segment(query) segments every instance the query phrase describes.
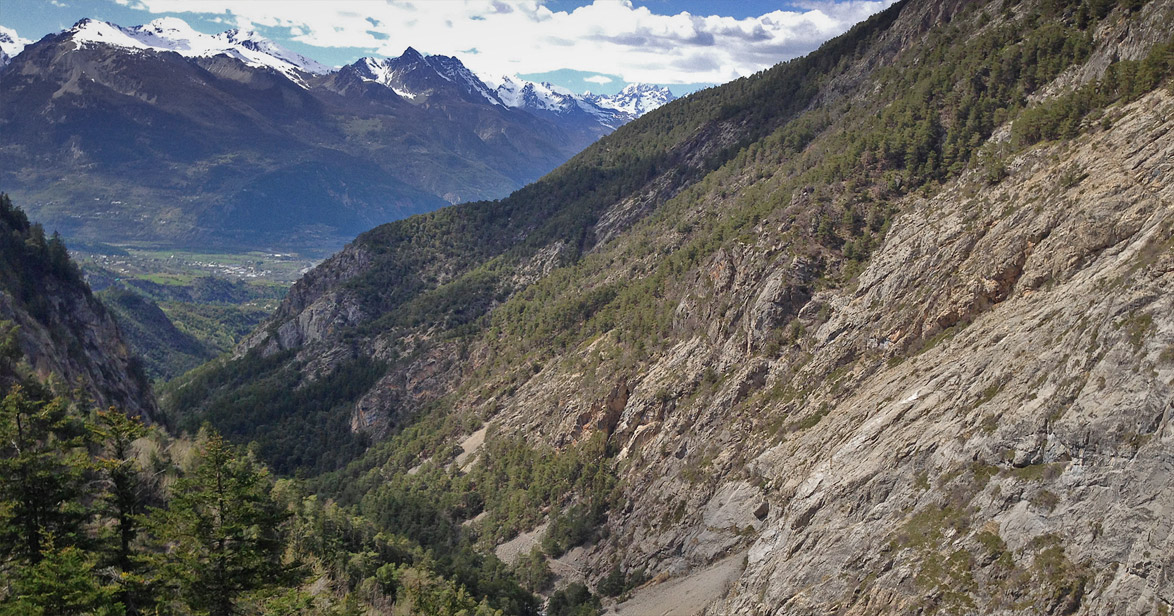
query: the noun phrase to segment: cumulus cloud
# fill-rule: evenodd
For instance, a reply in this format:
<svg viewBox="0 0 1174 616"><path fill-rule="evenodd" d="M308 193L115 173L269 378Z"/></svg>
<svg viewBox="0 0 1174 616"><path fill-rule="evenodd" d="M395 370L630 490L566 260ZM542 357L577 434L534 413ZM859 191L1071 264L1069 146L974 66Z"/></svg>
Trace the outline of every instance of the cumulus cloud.
<svg viewBox="0 0 1174 616"><path fill-rule="evenodd" d="M803 1L795 11L776 11L742 20L718 15L658 14L625 0L599 0L571 11L553 11L540 0L468 0L437 2L391 2L371 0L287 0L280 2L257 2L245 0L118 0L157 13L185 13L223 17L248 30L260 27L287 29L292 40L315 46L365 48L377 55L396 56L409 46L431 53L457 55L474 70L499 74L531 74L563 69L619 75L624 81L662 83L724 82L807 52L861 20L891 4L893 0Z"/></svg>

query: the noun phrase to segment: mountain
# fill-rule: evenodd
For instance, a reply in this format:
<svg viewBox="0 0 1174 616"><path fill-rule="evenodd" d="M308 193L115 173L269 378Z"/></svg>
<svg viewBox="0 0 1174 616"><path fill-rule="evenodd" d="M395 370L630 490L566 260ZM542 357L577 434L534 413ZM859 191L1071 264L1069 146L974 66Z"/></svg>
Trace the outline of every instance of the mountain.
<svg viewBox="0 0 1174 616"><path fill-rule="evenodd" d="M7 64L10 60L21 52L31 41L22 38L13 30L0 26L0 68Z"/></svg>
<svg viewBox="0 0 1174 616"><path fill-rule="evenodd" d="M198 33L176 18L164 18L132 29L88 19L28 46L0 71L0 183L39 220L71 238L86 241L147 243L167 246L232 248L266 246L332 251L353 235L387 221L454 203L502 196L547 172L625 120L611 111L548 113L507 105L457 58L423 55L410 48L399 58L362 60L334 71L251 33L232 31L213 36Z"/></svg>
<svg viewBox="0 0 1174 616"><path fill-rule="evenodd" d="M356 512L397 525L423 500L521 571L558 572L560 585L583 581L598 594L627 596L618 613L807 614L969 613L1044 614L1163 613L1171 595L1169 530L1174 501L1167 479L1174 391L1174 176L1167 172L1174 145L1174 1L1100 2L905 0L804 57L672 102L618 129L535 183L497 202L452 207L371 229L296 283L275 315L228 358L168 388L163 403L185 426L210 421L287 472L318 476L309 485ZM283 404L289 390L307 391L303 408ZM290 433L314 434L314 444L289 439Z"/></svg>
<svg viewBox="0 0 1174 616"><path fill-rule="evenodd" d="M575 119L587 126L597 125L607 130L600 133L602 135L676 98L668 89L644 84L631 84L615 96L580 95L546 82L538 83L507 76L497 77L482 76L483 81L491 85L498 100L507 106L523 109L536 114L560 117L567 121ZM646 93L643 99L639 93Z"/></svg>
<svg viewBox="0 0 1174 616"><path fill-rule="evenodd" d="M299 82L302 74L325 74L328 68L314 61L284 49L253 32L230 30L215 36L203 34L193 29L181 19L168 17L155 20L145 25L125 28L106 22L89 19L82 20L71 29L71 38L79 47L94 46L158 52L174 52L184 57L201 58L224 56L236 59L251 67L274 69Z"/></svg>
<svg viewBox="0 0 1174 616"><path fill-rule="evenodd" d="M127 414L140 416L149 421L158 421L160 417L154 398L139 361L130 354L114 319L93 295L75 264L71 261L60 237L54 235L47 238L41 225L30 223L24 212L13 204L7 195L0 194L0 328L6 355L0 362L0 382L5 388L24 378L23 371L39 380L54 379L63 392L73 388L100 408L114 405ZM19 350L19 363L14 364L8 350Z"/></svg>
<svg viewBox="0 0 1174 616"><path fill-rule="evenodd" d="M627 85L621 92L614 95L593 95L589 93L583 96L586 101L602 108L615 110L637 118L676 99L668 88L636 83Z"/></svg>

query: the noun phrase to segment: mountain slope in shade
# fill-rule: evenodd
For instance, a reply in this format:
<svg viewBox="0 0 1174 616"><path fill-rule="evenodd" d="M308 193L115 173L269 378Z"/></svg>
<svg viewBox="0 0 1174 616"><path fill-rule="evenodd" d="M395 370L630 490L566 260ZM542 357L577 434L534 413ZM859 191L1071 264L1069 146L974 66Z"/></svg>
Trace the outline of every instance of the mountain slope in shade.
<svg viewBox="0 0 1174 616"><path fill-rule="evenodd" d="M6 194L0 193L0 324L4 329L0 336L13 336L25 362L39 380L53 378L62 387L77 387L100 408L113 405L129 414L141 416L150 421L161 420L154 397L140 363L130 352L114 319L90 290L76 265L70 260L63 243L58 236L46 237L41 225L30 222L22 210L14 206ZM0 360L0 380L9 385L21 368L11 365L11 357Z"/></svg>

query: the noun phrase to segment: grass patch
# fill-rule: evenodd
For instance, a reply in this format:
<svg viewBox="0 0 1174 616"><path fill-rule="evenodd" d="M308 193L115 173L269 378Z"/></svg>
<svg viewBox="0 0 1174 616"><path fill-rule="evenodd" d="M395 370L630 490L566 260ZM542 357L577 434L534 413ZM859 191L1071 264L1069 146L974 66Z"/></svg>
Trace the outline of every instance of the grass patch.
<svg viewBox="0 0 1174 616"><path fill-rule="evenodd" d="M1018 468L1010 469L1007 473L1014 478L1025 481L1051 481L1057 478L1061 475L1067 464L1064 462L1058 462L1054 463L1036 464Z"/></svg>

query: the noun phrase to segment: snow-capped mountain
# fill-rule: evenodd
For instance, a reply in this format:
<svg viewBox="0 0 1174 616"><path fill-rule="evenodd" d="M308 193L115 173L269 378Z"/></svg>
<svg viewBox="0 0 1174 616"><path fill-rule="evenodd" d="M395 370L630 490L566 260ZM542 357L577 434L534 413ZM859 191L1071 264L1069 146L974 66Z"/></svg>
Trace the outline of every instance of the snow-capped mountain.
<svg viewBox="0 0 1174 616"><path fill-rule="evenodd" d="M676 98L668 88L638 83L629 85L616 95L577 94L567 89L546 82L538 83L510 76L496 77L481 75L481 80L490 86L501 101L508 106L522 109L559 112L565 113L576 108L592 115L613 128L651 111Z"/></svg>
<svg viewBox="0 0 1174 616"><path fill-rule="evenodd" d="M340 70L334 82L335 89L344 91L355 76L362 82L382 85L401 97L416 103L456 96L466 101L522 111L598 137L608 133L637 116L622 110L602 107L567 89L548 83L537 83L510 76L497 76L473 73L456 57L437 55L424 55L409 46L401 56L394 58L364 58Z"/></svg>
<svg viewBox="0 0 1174 616"><path fill-rule="evenodd" d="M453 90L479 100L483 99L494 105L503 105L489 88L457 58L439 55L424 55L409 46L400 57L394 58L378 58L364 57L349 66L362 80L380 84L392 89L400 96L410 99L429 96L440 91Z"/></svg>
<svg viewBox="0 0 1174 616"><path fill-rule="evenodd" d="M600 107L621 111L636 117L643 115L677 98L667 87L660 87L648 84L634 83L627 86L620 92L614 95L595 95L588 93L582 96L588 101Z"/></svg>
<svg viewBox="0 0 1174 616"><path fill-rule="evenodd" d="M96 241L148 241L179 246L216 244L236 246L280 245L307 240L332 249L359 232L386 221L458 202L501 197L544 175L622 123L620 112L594 107L548 86L520 84L509 105L456 57L424 55L410 48L398 58L361 60L333 71L249 33L200 34L176 18L128 28L90 19L33 43L0 72L0 120L6 142L21 146L0 148L0 186L30 207L32 216L72 238ZM584 109L611 116L604 122Z"/></svg>
<svg viewBox="0 0 1174 616"><path fill-rule="evenodd" d="M491 88L498 99L508 107L552 111L567 111L575 105L576 96L570 91L548 83L537 83L509 76L497 76L479 75L480 79Z"/></svg>
<svg viewBox="0 0 1174 616"><path fill-rule="evenodd" d="M672 97L665 89L634 85L615 97L587 97L548 83L477 75L456 57L423 54L410 47L397 58L366 58L334 70L254 34L233 30L214 35L200 33L178 18L162 18L134 28L88 19L31 44L8 30L0 30L0 51L8 64L0 72L0 120L6 140L21 147L0 148L0 186L33 207L32 215L71 237L104 242L129 240L194 245L212 241L247 246L305 236L329 246L381 222L458 202L501 197L548 173L590 144ZM134 195L135 207L123 207L125 195Z"/></svg>
<svg viewBox="0 0 1174 616"><path fill-rule="evenodd" d="M231 44L260 54L258 61L265 65L274 66L264 61L270 58L275 58L287 64L312 74L324 74L334 69L316 61L284 48L263 37L254 31L243 31L235 29L213 36Z"/></svg>
<svg viewBox="0 0 1174 616"><path fill-rule="evenodd" d="M171 51L186 57L209 57L223 55L234 58L252 67L267 67L281 72L300 84L302 80L299 73L322 74L329 72L329 68L315 61L283 48L254 32L231 30L215 35L209 35L196 31L180 18L164 17L140 26L126 28L107 22L84 18L66 32L80 46L102 44L137 50Z"/></svg>
<svg viewBox="0 0 1174 616"><path fill-rule="evenodd" d="M481 81L487 84L506 106L533 111L563 114L582 112L592 116L601 124L613 129L676 98L668 89L644 84L631 84L615 96L605 96L575 93L565 88L545 82L533 82L510 76L496 76L480 75Z"/></svg>
<svg viewBox="0 0 1174 616"><path fill-rule="evenodd" d="M22 38L12 29L0 25L0 67L6 65L10 60L21 52L32 41Z"/></svg>

